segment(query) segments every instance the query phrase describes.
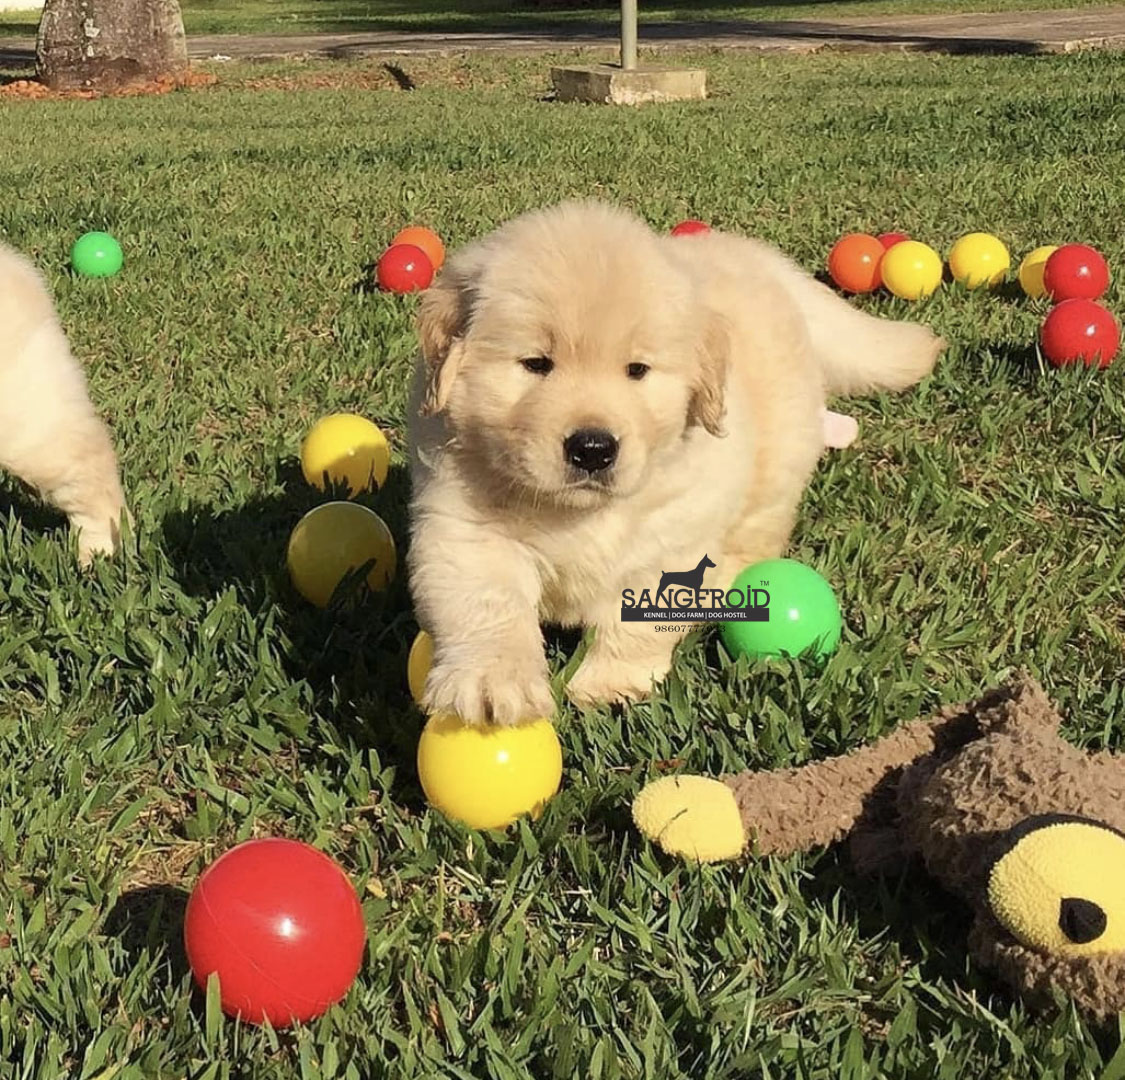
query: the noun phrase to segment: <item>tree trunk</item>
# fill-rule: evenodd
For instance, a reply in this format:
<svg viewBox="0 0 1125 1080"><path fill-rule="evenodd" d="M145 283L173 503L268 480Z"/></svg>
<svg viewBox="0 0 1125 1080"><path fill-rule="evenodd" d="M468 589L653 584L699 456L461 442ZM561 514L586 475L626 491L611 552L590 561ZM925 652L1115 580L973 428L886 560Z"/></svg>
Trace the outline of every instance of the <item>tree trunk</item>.
<svg viewBox="0 0 1125 1080"><path fill-rule="evenodd" d="M39 79L51 89L113 89L131 82L184 73L187 68L186 40L178 0L47 0L38 30L37 63Z"/></svg>

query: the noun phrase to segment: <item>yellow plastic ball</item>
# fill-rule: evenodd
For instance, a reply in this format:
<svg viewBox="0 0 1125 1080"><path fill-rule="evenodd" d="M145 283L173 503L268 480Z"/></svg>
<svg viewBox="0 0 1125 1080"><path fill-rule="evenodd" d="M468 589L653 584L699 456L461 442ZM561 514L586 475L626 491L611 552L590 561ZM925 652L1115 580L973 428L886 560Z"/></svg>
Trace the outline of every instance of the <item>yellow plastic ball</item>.
<svg viewBox="0 0 1125 1080"><path fill-rule="evenodd" d="M994 287L1003 281L1011 264L1010 253L1001 240L993 235L981 232L964 235L953 245L949 255L950 270L954 279L968 288Z"/></svg>
<svg viewBox="0 0 1125 1080"><path fill-rule="evenodd" d="M366 577L366 584L373 590L383 589L394 577L397 558L393 536L383 520L370 509L355 503L336 501L317 506L303 517L291 534L287 552L287 565L295 588L307 600L319 607L327 606L336 588L349 572L357 571L370 560L375 560Z"/></svg>
<svg viewBox="0 0 1125 1080"><path fill-rule="evenodd" d="M447 816L476 829L502 829L527 813L536 818L560 786L562 771L561 747L553 726L548 719L529 720L510 727L467 725L452 713L437 713L428 720L418 744L417 763L419 777L428 802Z"/></svg>
<svg viewBox="0 0 1125 1080"><path fill-rule="evenodd" d="M318 421L309 432L301 447L301 466L306 481L320 490L327 490L326 475L331 485L347 485L349 498L364 491L383 486L389 469L390 451L386 437L374 423L359 415L342 413L327 416Z"/></svg>
<svg viewBox="0 0 1125 1080"><path fill-rule="evenodd" d="M933 248L918 241L907 240L893 245L883 257L881 267L884 285L896 296L904 299L915 300L930 296L940 286L943 270L941 258Z"/></svg>
<svg viewBox="0 0 1125 1080"><path fill-rule="evenodd" d="M408 657L407 666L408 686L415 702L420 704L433 659L434 645L432 637L428 632L420 630L412 644Z"/></svg>
<svg viewBox="0 0 1125 1080"><path fill-rule="evenodd" d="M1026 295L1032 298L1043 298L1046 294L1044 282L1044 270L1046 262L1050 256L1058 249L1058 245L1045 245L1036 248L1025 257L1020 265L1018 273L1020 283Z"/></svg>

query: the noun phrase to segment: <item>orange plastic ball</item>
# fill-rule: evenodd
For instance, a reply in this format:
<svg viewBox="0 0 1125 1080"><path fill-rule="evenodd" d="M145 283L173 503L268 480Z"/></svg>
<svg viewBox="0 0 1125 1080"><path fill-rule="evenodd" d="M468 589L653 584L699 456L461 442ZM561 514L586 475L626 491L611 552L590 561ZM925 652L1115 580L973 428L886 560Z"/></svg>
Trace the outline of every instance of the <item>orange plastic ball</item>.
<svg viewBox="0 0 1125 1080"><path fill-rule="evenodd" d="M882 284L880 265L886 249L876 237L862 233L853 233L845 236L836 243L828 256L828 270L832 279L841 290L853 293L870 293Z"/></svg>
<svg viewBox="0 0 1125 1080"><path fill-rule="evenodd" d="M420 248L429 258L435 273L441 268L445 258L445 248L441 239L435 232L424 226L410 226L400 231L392 240L391 246L399 244L409 244Z"/></svg>

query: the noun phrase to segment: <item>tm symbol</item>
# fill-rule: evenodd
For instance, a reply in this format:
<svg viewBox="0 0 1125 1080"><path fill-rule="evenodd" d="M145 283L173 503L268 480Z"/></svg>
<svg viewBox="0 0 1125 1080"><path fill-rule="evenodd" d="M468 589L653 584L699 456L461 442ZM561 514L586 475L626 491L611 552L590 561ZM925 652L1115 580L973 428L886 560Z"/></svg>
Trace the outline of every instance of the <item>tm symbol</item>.
<svg viewBox="0 0 1125 1080"><path fill-rule="evenodd" d="M760 580L760 585L764 587L768 587L769 586L769 582L765 580Z"/></svg>

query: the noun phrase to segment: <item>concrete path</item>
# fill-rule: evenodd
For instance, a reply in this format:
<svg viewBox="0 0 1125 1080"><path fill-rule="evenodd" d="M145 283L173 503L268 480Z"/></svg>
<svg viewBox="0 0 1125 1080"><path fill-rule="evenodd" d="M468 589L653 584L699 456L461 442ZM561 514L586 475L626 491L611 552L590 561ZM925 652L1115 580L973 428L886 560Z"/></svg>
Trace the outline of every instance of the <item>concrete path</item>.
<svg viewBox="0 0 1125 1080"><path fill-rule="evenodd" d="M1068 52L1084 48L1125 48L1125 5L1062 11L854 18L825 21L730 21L642 23L639 33L641 49L713 48L808 52L824 48L849 49L920 50L953 53L1023 53ZM291 34L203 35L188 37L189 52L193 59L303 56L339 59L408 54L450 55L481 50L516 53L614 47L617 39L617 23L540 24L519 30L501 27L462 32L380 31L333 34ZM0 38L0 66L20 65L34 60L34 40Z"/></svg>

